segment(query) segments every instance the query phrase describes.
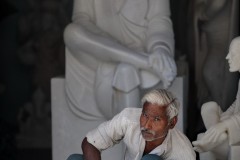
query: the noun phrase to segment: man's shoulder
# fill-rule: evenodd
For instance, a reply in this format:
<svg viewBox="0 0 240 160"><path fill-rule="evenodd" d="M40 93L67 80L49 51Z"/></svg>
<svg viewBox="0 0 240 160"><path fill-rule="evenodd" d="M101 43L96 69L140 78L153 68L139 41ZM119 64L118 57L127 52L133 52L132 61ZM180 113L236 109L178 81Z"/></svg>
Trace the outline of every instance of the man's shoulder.
<svg viewBox="0 0 240 160"><path fill-rule="evenodd" d="M175 128L174 127L171 131L171 135L173 139L176 139L182 141L183 143L188 142L186 143L190 142L186 135L181 131L179 129Z"/></svg>
<svg viewBox="0 0 240 160"><path fill-rule="evenodd" d="M191 159L189 160L195 159L195 153L193 149L190 141L184 133L176 128L175 128L171 130L172 145L172 149L174 153L173 157L174 156L178 157L182 157L186 159Z"/></svg>

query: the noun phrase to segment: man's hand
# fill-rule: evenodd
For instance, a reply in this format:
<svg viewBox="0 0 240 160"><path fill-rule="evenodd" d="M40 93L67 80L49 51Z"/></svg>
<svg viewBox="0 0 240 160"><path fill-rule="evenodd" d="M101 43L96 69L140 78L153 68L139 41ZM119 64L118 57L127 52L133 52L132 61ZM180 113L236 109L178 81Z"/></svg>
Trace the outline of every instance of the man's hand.
<svg viewBox="0 0 240 160"><path fill-rule="evenodd" d="M151 68L156 75L161 79L164 88L168 88L175 77L177 73L176 63L175 63L174 59L170 55L165 52L164 51L163 53L161 49L156 49L149 57L149 63L151 67Z"/></svg>
<svg viewBox="0 0 240 160"><path fill-rule="evenodd" d="M214 126L210 128L205 132L203 137L200 140L194 141L192 143L194 147L194 151L195 150L198 152L205 152L211 150L220 144L224 142L227 138L227 132L226 134L227 127L225 123L219 123Z"/></svg>

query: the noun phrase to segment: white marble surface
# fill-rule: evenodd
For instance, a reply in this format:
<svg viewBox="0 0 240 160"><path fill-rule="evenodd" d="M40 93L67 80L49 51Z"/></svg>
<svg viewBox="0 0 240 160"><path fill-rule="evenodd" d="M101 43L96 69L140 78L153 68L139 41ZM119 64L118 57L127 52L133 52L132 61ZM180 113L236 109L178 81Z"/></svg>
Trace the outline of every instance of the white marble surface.
<svg viewBox="0 0 240 160"><path fill-rule="evenodd" d="M104 119L96 121L83 121L72 112L68 106L66 101L66 97L64 89L65 78L53 78L51 83L52 89L52 150L53 160L65 160L70 154L77 153L82 153L81 144L83 139L88 131L94 128L102 122L105 121ZM103 159L108 160L116 159L117 160L121 160L121 156L122 144L120 144L115 147L103 152ZM119 159L115 158L119 156Z"/></svg>

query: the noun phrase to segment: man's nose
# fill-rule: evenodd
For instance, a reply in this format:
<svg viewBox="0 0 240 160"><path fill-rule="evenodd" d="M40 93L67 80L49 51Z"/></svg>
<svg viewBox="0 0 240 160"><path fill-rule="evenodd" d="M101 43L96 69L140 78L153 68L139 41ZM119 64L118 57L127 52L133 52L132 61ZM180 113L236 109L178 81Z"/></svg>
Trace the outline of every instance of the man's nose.
<svg viewBox="0 0 240 160"><path fill-rule="evenodd" d="M151 129L152 127L152 123L150 119L147 119L145 125L143 126L147 129Z"/></svg>

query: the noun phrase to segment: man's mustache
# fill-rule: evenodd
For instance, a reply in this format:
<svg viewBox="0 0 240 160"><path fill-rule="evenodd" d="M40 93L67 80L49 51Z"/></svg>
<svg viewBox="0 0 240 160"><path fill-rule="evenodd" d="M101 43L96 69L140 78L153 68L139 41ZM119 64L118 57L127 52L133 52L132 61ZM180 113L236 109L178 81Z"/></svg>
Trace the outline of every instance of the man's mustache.
<svg viewBox="0 0 240 160"><path fill-rule="evenodd" d="M155 131L147 129L143 127L141 127L141 132L142 132L154 135L156 134Z"/></svg>

